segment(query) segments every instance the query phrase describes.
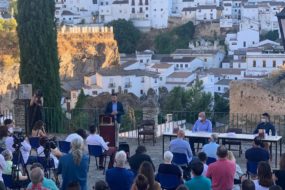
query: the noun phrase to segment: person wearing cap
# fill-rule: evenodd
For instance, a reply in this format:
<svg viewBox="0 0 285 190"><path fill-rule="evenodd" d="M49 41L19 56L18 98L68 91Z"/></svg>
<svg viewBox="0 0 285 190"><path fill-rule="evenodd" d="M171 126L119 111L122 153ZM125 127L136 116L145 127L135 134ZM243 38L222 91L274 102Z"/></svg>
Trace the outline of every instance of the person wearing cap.
<svg viewBox="0 0 285 190"><path fill-rule="evenodd" d="M269 135L271 130L271 134L274 136L276 135L276 131L275 127L270 121L270 115L267 113L263 113L261 117L261 121L257 126L253 133L255 134L259 134L258 133L260 129L264 129L266 134Z"/></svg>
<svg viewBox="0 0 285 190"><path fill-rule="evenodd" d="M117 94L113 93L111 97L111 101L107 104L105 111L106 116L107 115L111 115L113 119L115 122L116 129L115 133L115 137L116 147L120 146L119 145L119 132L121 121L121 116L125 113L124 110L122 103L118 101L117 96Z"/></svg>

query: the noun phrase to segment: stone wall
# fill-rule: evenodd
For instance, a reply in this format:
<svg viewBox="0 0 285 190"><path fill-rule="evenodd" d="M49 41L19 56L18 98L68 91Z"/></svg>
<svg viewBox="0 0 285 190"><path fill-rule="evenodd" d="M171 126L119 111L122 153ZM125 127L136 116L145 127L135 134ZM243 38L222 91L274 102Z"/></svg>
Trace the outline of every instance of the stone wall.
<svg viewBox="0 0 285 190"><path fill-rule="evenodd" d="M283 85L278 84L277 86L269 83L267 81L245 80L241 81L232 81L230 85L230 126L236 128L242 128L244 132L248 133L252 133L252 132L256 126L260 121L261 114L265 112L269 113L271 116L271 121L276 128L279 134L285 136L285 95L282 91Z"/></svg>

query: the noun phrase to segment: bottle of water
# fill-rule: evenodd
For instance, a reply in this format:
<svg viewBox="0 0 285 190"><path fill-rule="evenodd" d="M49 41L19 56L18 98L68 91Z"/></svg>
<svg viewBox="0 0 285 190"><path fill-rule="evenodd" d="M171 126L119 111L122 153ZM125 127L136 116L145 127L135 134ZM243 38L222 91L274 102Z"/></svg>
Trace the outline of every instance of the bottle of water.
<svg viewBox="0 0 285 190"><path fill-rule="evenodd" d="M272 132L273 131L269 130L269 136L272 136Z"/></svg>

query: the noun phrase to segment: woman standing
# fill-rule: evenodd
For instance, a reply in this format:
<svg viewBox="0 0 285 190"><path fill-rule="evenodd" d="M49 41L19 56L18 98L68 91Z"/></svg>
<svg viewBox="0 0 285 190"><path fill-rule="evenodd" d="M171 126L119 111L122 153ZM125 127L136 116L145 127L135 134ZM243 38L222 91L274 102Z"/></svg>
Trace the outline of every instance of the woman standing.
<svg viewBox="0 0 285 190"><path fill-rule="evenodd" d="M87 182L88 168L89 168L88 164L88 160L89 160L87 155L83 154L84 144L83 140L78 138L75 138L71 143L71 152L61 157L59 161L58 172L58 173L62 175L62 185L61 189L64 190L66 189L69 183L74 182L79 182L81 189L82 190L87 190Z"/></svg>

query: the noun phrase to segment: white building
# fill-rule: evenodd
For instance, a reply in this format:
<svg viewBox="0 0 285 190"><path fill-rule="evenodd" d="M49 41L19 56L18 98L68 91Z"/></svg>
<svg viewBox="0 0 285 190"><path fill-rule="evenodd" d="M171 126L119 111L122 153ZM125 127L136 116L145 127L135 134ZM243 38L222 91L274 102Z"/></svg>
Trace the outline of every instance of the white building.
<svg viewBox="0 0 285 190"><path fill-rule="evenodd" d="M8 11L9 7L9 1L7 0L0 0L0 12L4 11Z"/></svg>
<svg viewBox="0 0 285 190"><path fill-rule="evenodd" d="M179 70L193 72L198 69L200 68L204 68L206 66L205 62L200 59L193 57L184 57L180 58L174 57L163 57L161 60L161 62L166 62L175 66L175 70Z"/></svg>
<svg viewBox="0 0 285 190"><path fill-rule="evenodd" d="M209 21L213 21L219 19L220 19L221 13L221 7L217 7L216 5L199 5L196 7L191 7L183 8L182 13L182 19L186 21L192 20L195 24L197 24L201 22Z"/></svg>
<svg viewBox="0 0 285 190"><path fill-rule="evenodd" d="M231 33L227 34L225 41L227 45L229 50L229 54L232 55L234 51L242 48L246 48L250 47L259 42L259 32L251 29L247 29L245 30L240 31L237 33Z"/></svg>
<svg viewBox="0 0 285 190"><path fill-rule="evenodd" d="M191 84L196 78L196 73L194 72L173 72L173 73L168 76L167 75L165 86L168 90L169 91L171 91L173 88L178 86L183 88L187 88L187 86L191 86Z"/></svg>
<svg viewBox="0 0 285 190"><path fill-rule="evenodd" d="M174 58L193 57L197 58L205 62L205 68L219 68L225 55L225 54L223 51L215 49L210 50L206 49L205 50L201 49L177 49L171 56Z"/></svg>

